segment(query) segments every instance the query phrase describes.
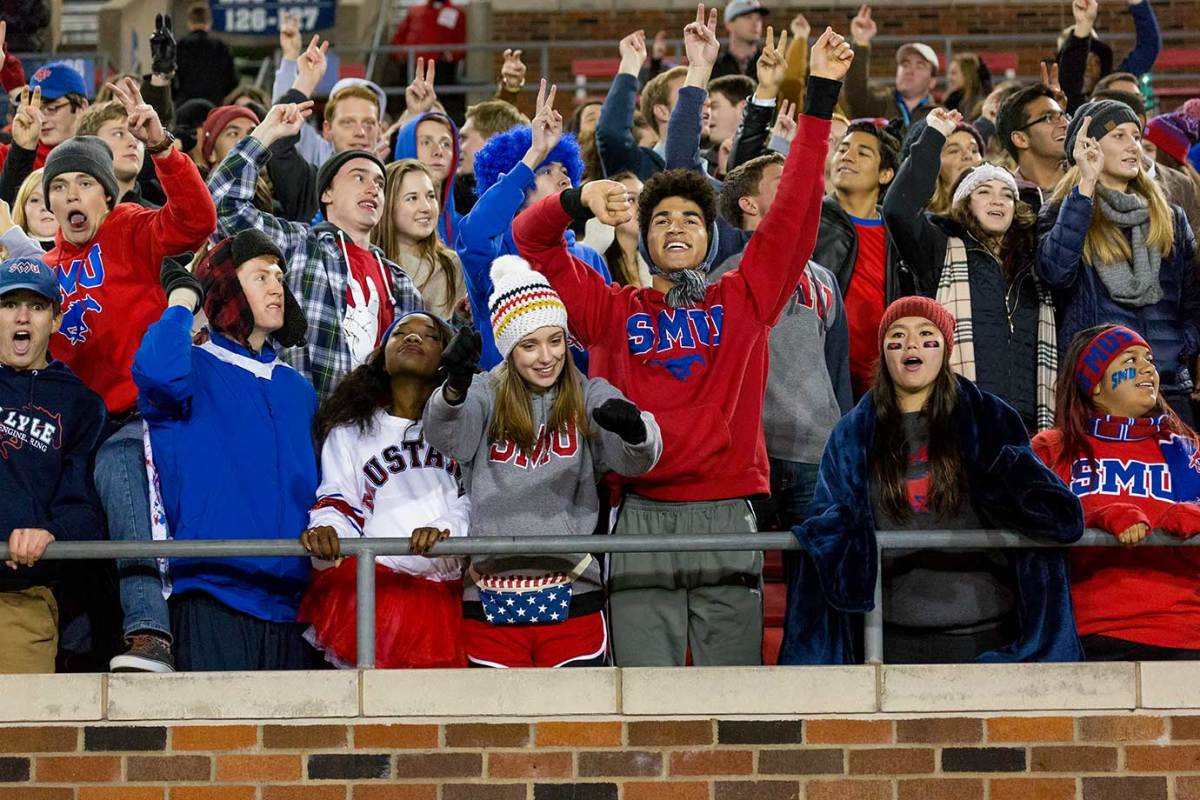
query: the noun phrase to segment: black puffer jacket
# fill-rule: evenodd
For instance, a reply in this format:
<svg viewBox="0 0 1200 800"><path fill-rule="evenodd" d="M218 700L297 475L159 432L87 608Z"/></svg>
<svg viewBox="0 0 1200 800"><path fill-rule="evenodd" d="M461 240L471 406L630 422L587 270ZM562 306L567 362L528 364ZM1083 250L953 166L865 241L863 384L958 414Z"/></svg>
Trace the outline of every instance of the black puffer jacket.
<svg viewBox="0 0 1200 800"><path fill-rule="evenodd" d="M831 271L836 277L843 295L847 292L858 254L858 243L856 230L850 217L840 206L834 196L828 194L822 202L819 232L812 260ZM900 259L891 243L890 233L885 270L885 302L889 303L900 297L920 293L920 289L913 273Z"/></svg>

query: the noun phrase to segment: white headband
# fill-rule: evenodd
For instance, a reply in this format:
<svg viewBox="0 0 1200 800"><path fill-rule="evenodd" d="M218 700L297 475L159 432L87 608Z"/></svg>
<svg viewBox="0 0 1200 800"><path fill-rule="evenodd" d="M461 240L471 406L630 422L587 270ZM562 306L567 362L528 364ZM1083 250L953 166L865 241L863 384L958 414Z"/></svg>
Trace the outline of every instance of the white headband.
<svg viewBox="0 0 1200 800"><path fill-rule="evenodd" d="M962 179L954 193L952 200L952 205L957 205L960 200L967 197L983 184L992 180L1000 180L1012 191L1015 199L1019 194L1018 189L1014 176L1006 169L986 162L976 167Z"/></svg>

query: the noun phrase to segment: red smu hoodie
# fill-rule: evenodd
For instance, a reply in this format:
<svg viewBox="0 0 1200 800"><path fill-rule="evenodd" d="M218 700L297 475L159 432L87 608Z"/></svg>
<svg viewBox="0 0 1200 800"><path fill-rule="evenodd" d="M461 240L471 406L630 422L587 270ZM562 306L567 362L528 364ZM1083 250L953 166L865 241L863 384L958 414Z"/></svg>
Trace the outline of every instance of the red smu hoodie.
<svg viewBox="0 0 1200 800"><path fill-rule="evenodd" d="M132 359L149 325L158 320L166 306L166 297L159 283L162 258L196 250L216 228L216 213L212 198L193 161L186 155L173 149L167 156L154 160L155 169L168 200L162 209L147 209L132 203L119 204L107 215L94 238L83 245L70 244L58 233L55 247L44 256L46 262L58 275L63 297L63 324L50 341L51 355L68 365L87 386L102 396L110 414L120 414L135 406L138 391L131 377Z"/></svg>
<svg viewBox="0 0 1200 800"><path fill-rule="evenodd" d="M768 369L768 335L797 288L816 241L824 187L822 179L830 122L802 114L773 206L748 243L739 269L728 273L708 287L702 304L675 309L666 304L664 294L656 289L610 286L589 266L570 255L562 236L571 221L557 195L539 201L517 217L513 235L522 256L547 277L567 308L572 331L589 351L589 376L606 378L641 409L653 413L663 433L663 455L655 468L641 477L620 479L625 488L647 498L662 501L711 501L769 492L769 471L762 426L762 412Z"/></svg>

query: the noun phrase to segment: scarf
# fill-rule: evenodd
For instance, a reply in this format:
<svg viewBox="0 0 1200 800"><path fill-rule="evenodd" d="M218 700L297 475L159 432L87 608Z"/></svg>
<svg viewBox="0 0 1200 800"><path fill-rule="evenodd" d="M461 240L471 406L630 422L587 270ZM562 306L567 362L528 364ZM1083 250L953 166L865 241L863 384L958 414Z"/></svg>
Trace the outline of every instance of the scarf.
<svg viewBox="0 0 1200 800"><path fill-rule="evenodd" d="M1138 441L1158 437L1162 434L1165 415L1149 417L1133 418L1105 415L1098 415L1090 418L1088 422L1088 433L1095 438L1108 441Z"/></svg>
<svg viewBox="0 0 1200 800"><path fill-rule="evenodd" d="M945 259L935 298L953 314L955 319L954 344L949 356L951 368L956 373L973 382L976 378L968 253L964 241L958 237L948 237ZM1037 429L1041 431L1051 429L1054 423L1055 395L1054 391L1058 365L1057 332L1052 298L1044 286L1035 279L1038 302L1036 361L1036 400L1035 409Z"/></svg>
<svg viewBox="0 0 1200 800"><path fill-rule="evenodd" d="M1159 247L1146 245L1149 228L1149 206L1146 199L1135 193L1118 192L1097 184L1096 191L1096 204L1101 214L1121 230L1131 232L1132 265L1125 260L1108 263L1095 263L1094 268L1113 300L1126 306L1141 307L1155 304L1163 299L1159 276L1162 254Z"/></svg>

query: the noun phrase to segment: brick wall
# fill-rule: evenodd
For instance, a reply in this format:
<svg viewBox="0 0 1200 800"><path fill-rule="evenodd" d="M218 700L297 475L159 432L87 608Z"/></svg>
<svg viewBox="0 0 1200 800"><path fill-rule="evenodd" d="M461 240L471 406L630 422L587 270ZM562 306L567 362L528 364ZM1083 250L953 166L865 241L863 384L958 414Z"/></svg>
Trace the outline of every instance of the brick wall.
<svg viewBox="0 0 1200 800"><path fill-rule="evenodd" d="M1123 715L1112 716L960 717L895 719L872 718L637 720L333 724L260 724L124 725L0 727L0 800L560 800L1084 800L1200 800L1200 716Z"/></svg>

